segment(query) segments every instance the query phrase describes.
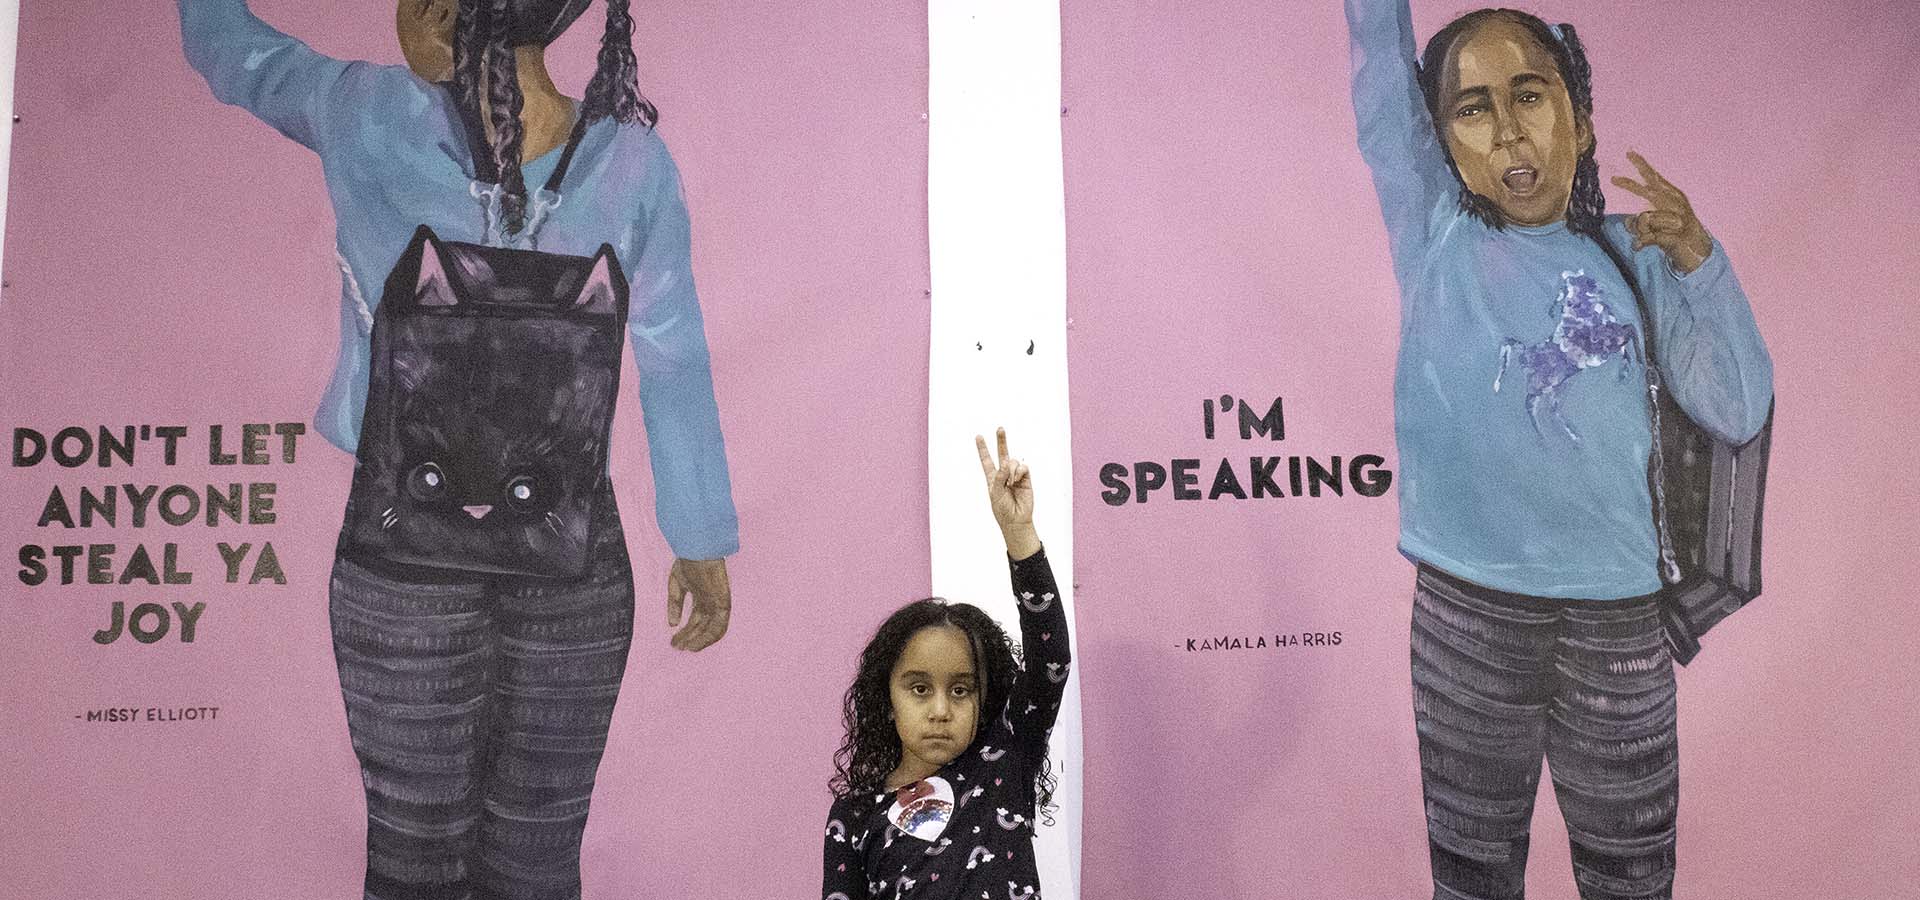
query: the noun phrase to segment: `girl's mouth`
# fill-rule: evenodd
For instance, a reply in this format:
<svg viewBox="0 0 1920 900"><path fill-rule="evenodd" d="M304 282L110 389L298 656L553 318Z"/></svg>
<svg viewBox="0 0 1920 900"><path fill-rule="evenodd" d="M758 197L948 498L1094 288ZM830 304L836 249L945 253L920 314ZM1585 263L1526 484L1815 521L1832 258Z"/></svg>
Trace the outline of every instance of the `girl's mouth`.
<svg viewBox="0 0 1920 900"><path fill-rule="evenodd" d="M1526 166L1516 166L1508 169L1501 175L1501 180L1509 192L1517 196L1525 196L1531 193L1538 184L1538 173L1534 168Z"/></svg>

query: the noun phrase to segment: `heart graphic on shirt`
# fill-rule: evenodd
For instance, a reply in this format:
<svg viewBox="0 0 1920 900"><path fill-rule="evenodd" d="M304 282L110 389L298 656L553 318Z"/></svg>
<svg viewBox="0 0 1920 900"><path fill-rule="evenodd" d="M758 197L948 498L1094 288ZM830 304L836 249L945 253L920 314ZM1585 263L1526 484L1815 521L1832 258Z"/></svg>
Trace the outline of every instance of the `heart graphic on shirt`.
<svg viewBox="0 0 1920 900"><path fill-rule="evenodd" d="M935 775L901 788L895 792L895 800L887 812L887 818L902 832L930 842L939 838L951 817L954 807L954 793L950 783Z"/></svg>

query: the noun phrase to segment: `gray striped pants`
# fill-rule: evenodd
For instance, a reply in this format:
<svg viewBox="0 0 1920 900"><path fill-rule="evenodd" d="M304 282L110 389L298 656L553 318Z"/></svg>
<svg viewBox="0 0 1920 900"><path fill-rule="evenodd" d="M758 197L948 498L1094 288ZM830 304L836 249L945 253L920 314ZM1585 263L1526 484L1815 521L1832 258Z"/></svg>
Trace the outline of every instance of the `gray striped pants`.
<svg viewBox="0 0 1920 900"><path fill-rule="evenodd" d="M1523 897L1530 824L1544 755L1568 830L1575 878L1582 900L1666 900L1672 896L1678 792L1675 676L1652 597L1602 601L1540 598L1489 590L1422 565L1416 580L1411 639L1413 689L1435 900L1505 900Z"/></svg>
<svg viewBox="0 0 1920 900"><path fill-rule="evenodd" d="M330 582L330 620L352 745L360 762L367 804L366 900L572 900L580 897L579 853L590 798L631 643L634 603L631 568L610 492L599 505L594 566L585 578L570 582L378 568L338 556Z"/></svg>

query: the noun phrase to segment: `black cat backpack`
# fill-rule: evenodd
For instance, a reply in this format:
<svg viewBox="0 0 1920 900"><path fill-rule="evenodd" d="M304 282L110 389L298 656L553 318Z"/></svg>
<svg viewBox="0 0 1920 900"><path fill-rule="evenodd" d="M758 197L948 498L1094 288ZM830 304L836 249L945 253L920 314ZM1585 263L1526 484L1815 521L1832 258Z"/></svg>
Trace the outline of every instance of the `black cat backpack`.
<svg viewBox="0 0 1920 900"><path fill-rule="evenodd" d="M386 280L372 327L369 386L342 549L355 559L468 573L555 578L582 577L590 568L597 503L611 502L606 480L610 429L618 390L629 298L625 274L610 244L589 257L443 241L422 224ZM536 200L529 232L550 209L585 128L578 122L559 164ZM476 145L475 161L492 161Z"/></svg>

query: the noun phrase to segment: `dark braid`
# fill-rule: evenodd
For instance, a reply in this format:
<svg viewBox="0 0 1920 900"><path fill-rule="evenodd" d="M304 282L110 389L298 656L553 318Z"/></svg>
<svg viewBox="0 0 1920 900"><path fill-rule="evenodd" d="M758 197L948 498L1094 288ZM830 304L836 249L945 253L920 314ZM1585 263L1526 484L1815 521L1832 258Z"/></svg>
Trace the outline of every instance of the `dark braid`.
<svg viewBox="0 0 1920 900"><path fill-rule="evenodd" d="M559 36L588 5L587 0L460 0L455 24L453 92L462 118L473 135L475 144L488 144L489 159L475 159L475 179L498 182L501 191L500 226L506 234L516 234L525 228L529 194L522 170L525 131L521 117L525 99L518 80L517 45L544 45ZM581 110L581 126L603 118L651 127L657 120L657 109L642 97L637 86L637 61L630 41L634 26L626 0L607 0L607 25L598 54L596 70L588 86Z"/></svg>
<svg viewBox="0 0 1920 900"><path fill-rule="evenodd" d="M1419 60L1418 80L1441 148L1457 181L1460 175L1451 155L1440 105L1441 84L1446 61L1454 45L1492 18L1503 18L1521 26L1550 55L1565 86L1576 117L1587 122L1591 135L1593 106L1590 64L1572 25L1559 25L1561 35L1539 17L1518 10L1488 8L1472 11L1453 20L1430 38ZM1605 203L1599 180L1596 139L1587 146L1578 160L1565 218L1569 230L1600 240ZM1461 181L1461 203L1463 210L1494 229L1503 228L1506 223L1494 201L1470 192Z"/></svg>
<svg viewBox="0 0 1920 900"><path fill-rule="evenodd" d="M486 51L488 119L492 127L491 147L503 190L501 227L508 234L518 233L524 225L527 200L527 190L521 169L524 132L521 117L524 100L518 80L515 54L510 35L511 15L511 0L492 0L490 22Z"/></svg>
<svg viewBox="0 0 1920 900"><path fill-rule="evenodd" d="M453 91L461 118L472 134L483 135L480 129L482 108L481 93L485 55L484 43L490 9L473 2L462 2L458 4L453 45ZM489 180L490 176L475 159L475 175L476 179Z"/></svg>
<svg viewBox="0 0 1920 900"><path fill-rule="evenodd" d="M657 122L657 109L640 94L637 85L637 62L631 40L634 25L628 9L628 0L607 0L607 23L598 54L596 70L585 92L582 115L588 122L608 117L623 123L638 123L650 127Z"/></svg>
<svg viewBox="0 0 1920 900"><path fill-rule="evenodd" d="M1560 46L1552 48L1558 61L1560 52L1564 51L1566 59L1563 73L1576 114L1588 121L1591 140L1577 162L1567 216L1569 229L1602 241L1601 228L1605 211L1605 199L1601 189L1597 160L1597 137L1592 137L1593 102L1590 66L1584 48L1571 24L1562 24L1559 28L1561 37Z"/></svg>

